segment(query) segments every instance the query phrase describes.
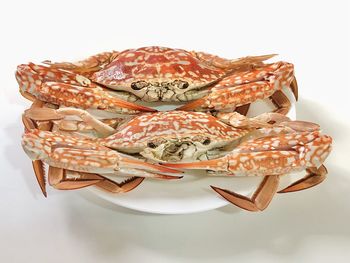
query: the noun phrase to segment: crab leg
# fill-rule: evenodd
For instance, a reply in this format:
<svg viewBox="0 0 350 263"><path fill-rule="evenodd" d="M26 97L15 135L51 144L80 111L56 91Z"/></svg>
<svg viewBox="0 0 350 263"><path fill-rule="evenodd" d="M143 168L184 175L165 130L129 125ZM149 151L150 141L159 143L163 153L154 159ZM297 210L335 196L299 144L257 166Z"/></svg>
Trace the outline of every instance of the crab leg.
<svg viewBox="0 0 350 263"><path fill-rule="evenodd" d="M236 128L253 128L272 127L272 125L275 125L284 122L289 122L290 120L289 118L282 114L276 113L264 113L252 118L247 117L237 112L231 112L227 113L219 112L215 117L219 119L221 121L227 124Z"/></svg>
<svg viewBox="0 0 350 263"><path fill-rule="evenodd" d="M267 60L277 55L275 54L264 55L258 56L249 56L231 60L229 59L222 58L218 56L202 52L197 52L193 51L192 54L194 54L198 59L215 67L225 69L240 69L245 66L253 67L254 66L259 65L263 65L263 61Z"/></svg>
<svg viewBox="0 0 350 263"><path fill-rule="evenodd" d="M43 162L40 160L33 160L32 163L33 168L37 181L44 196L47 197L45 174L45 172ZM23 114L22 117L22 121L25 128L25 131L29 131L33 129L40 128L35 123L35 122L30 119ZM43 103L37 100L32 104L31 108L41 107ZM50 125L49 127L45 127L47 131L48 130L52 127Z"/></svg>
<svg viewBox="0 0 350 263"><path fill-rule="evenodd" d="M85 110L74 108L62 108L58 109L42 108L32 108L25 111L25 116L33 120L40 121L51 121L58 120L62 121L59 124L60 129L65 130L74 131L79 129L74 125L73 121L64 121L65 116L75 116L80 118L84 123L97 131L102 137L106 137L114 133L115 129L109 125L96 118L89 113Z"/></svg>
<svg viewBox="0 0 350 263"><path fill-rule="evenodd" d="M104 180L96 184L97 187L109 192L116 193L123 193L128 192L132 190L142 183L145 178L143 177L131 177L129 178L124 180L120 183L118 183L107 178L104 178Z"/></svg>
<svg viewBox="0 0 350 263"><path fill-rule="evenodd" d="M246 116L249 110L251 104L249 103L241 106L237 106L235 109L235 113L236 112L242 115Z"/></svg>
<svg viewBox="0 0 350 263"><path fill-rule="evenodd" d="M91 115L90 113L85 110L72 108L62 108L57 110L57 114L62 114L66 116L75 115L73 116L78 116L85 124L90 126L98 132L102 137L106 137L115 133L115 129L114 128Z"/></svg>
<svg viewBox="0 0 350 263"><path fill-rule="evenodd" d="M270 112L268 113L264 113L252 118L249 118L236 112L223 113L221 112L216 115L216 117L219 120L227 124L236 128L245 129L258 129L259 134L266 136L271 135L283 133L298 132L309 132L316 131L320 129L319 125L311 122L303 121L293 121L284 115L279 113Z"/></svg>
<svg viewBox="0 0 350 263"><path fill-rule="evenodd" d="M32 165L37 181L44 196L47 197L46 185L45 174L44 166L42 161L40 160L33 160L32 163Z"/></svg>
<svg viewBox="0 0 350 263"><path fill-rule="evenodd" d="M49 60L43 61L43 63L49 65L51 68L68 70L76 73L81 74L87 77L90 77L93 73L102 69L105 65L110 63L112 61L118 56L119 52L115 51L111 51L113 52L104 52L91 56L86 59L80 61L74 62L63 62L53 63Z"/></svg>
<svg viewBox="0 0 350 263"><path fill-rule="evenodd" d="M96 174L82 173L71 171L56 167L50 166L48 172L48 181L50 185L57 189L64 190L69 190L78 189L92 185L93 185L103 180L103 178Z"/></svg>
<svg viewBox="0 0 350 263"><path fill-rule="evenodd" d="M250 211L263 211L270 203L277 190L279 182L279 176L273 175L275 176L265 176L257 189L251 198L239 194L228 190L213 186L210 187L228 201L233 204L243 209Z"/></svg>
<svg viewBox="0 0 350 263"><path fill-rule="evenodd" d="M313 167L306 169L307 173L306 176L295 182L283 189L277 192L280 193L286 193L304 190L310 188L319 184L324 181L328 172L326 167L322 164L319 168Z"/></svg>
<svg viewBox="0 0 350 263"><path fill-rule="evenodd" d="M75 176L74 181L66 179L66 170L50 166L49 167L48 174L49 184L53 186L58 189L62 189L66 190L71 189L76 189L88 186L101 181L98 177L92 178L82 178ZM32 162L34 173L35 175L41 190L44 196L47 197L44 165L41 160L33 160ZM37 128L41 130L49 131L52 125L49 123L45 123L41 122L38 124L33 121L25 112L22 116L22 120L26 131L28 132ZM29 110L35 112L39 110L52 110L54 109L42 108L45 103L36 99Z"/></svg>
<svg viewBox="0 0 350 263"><path fill-rule="evenodd" d="M138 177L132 177L120 183L115 182L96 174L80 173L51 166L49 166L48 175L49 184L58 189L62 189L66 190L71 189L75 189L89 186L96 183L98 187L115 193L120 192L126 192L131 190L138 186L142 182L144 178ZM26 112L22 117L25 128L27 132L36 128L47 131L51 129L51 123L42 121L40 114L37 116L40 122L34 122ZM34 171L38 182L44 196L47 197L45 176L45 172L43 162L39 160L32 161ZM56 113L55 110L47 108L42 108L44 105L43 101L35 100L29 110L34 114L41 110L48 111L52 113ZM63 117L58 114L51 116L54 120ZM71 176L74 172L74 179L73 181Z"/></svg>
<svg viewBox="0 0 350 263"><path fill-rule="evenodd" d="M138 186L144 179L143 177L132 177L127 179L120 183L115 182L109 179L97 174L90 173L78 172L50 166L48 173L48 180L50 185L57 189L64 190L72 190L90 186L93 185L110 192L117 193L127 192L132 190Z"/></svg>
<svg viewBox="0 0 350 263"><path fill-rule="evenodd" d="M256 211L265 209L276 192L278 185L278 176L306 169L309 175L280 191L282 193L295 191L305 189L313 186L323 181L327 171L322 164L330 153L332 140L329 136L323 135L318 131L312 132L298 132L260 138L244 142L229 154L221 158L194 163L167 164L166 166L174 168L203 169L207 169L225 173L232 176L241 176L258 175L267 177L262 183L251 199L228 190L212 186L215 191L232 203L240 207L250 211Z"/></svg>
<svg viewBox="0 0 350 263"><path fill-rule="evenodd" d="M239 207L249 211L262 211L268 206L276 192L279 193L286 193L304 190L310 188L319 184L326 178L327 170L325 166L321 164L321 167L317 169L318 168L313 167L306 169L307 175L301 179L297 181L285 188L277 192L278 185L279 181L279 176L265 176L257 189L251 198L239 194L228 190L213 186L210 187L228 201L233 204Z"/></svg>
<svg viewBox="0 0 350 263"><path fill-rule="evenodd" d="M276 112L284 114L288 112L290 105L289 99L280 91L284 87L288 87L292 89L294 95L297 100L297 88L295 78L293 74L293 64L283 62L279 62L251 71L247 71L234 73L215 85L211 90L211 93L205 97L191 102L178 108L180 110L215 110L230 109L244 105L246 105L260 99L270 98L278 108Z"/></svg>
<svg viewBox="0 0 350 263"><path fill-rule="evenodd" d="M156 111L156 110L125 101L111 95L102 88L94 84L88 79L81 75L70 72L63 71L58 69L41 66L31 63L27 65L19 65L16 72L16 77L20 87L20 91L22 95L29 99L37 98L37 99L59 105L72 106L85 109L98 109L116 113L122 113L133 114L145 111Z"/></svg>
<svg viewBox="0 0 350 263"><path fill-rule="evenodd" d="M229 154L221 158L210 160L190 163L164 164L166 166L176 168L201 169L206 169L215 171L224 172L228 175L237 176L244 176L259 175L263 176L270 175L278 175L301 170L311 167L320 167L330 153L332 140L328 135L323 135L318 131L312 132L297 132L263 137L246 141L241 144L237 147Z"/></svg>

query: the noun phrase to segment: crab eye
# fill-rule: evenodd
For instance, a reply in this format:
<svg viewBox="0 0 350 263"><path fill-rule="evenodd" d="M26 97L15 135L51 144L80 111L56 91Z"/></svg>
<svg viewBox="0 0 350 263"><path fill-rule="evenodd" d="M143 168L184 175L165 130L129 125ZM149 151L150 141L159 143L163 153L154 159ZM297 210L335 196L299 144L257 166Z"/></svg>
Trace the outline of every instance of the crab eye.
<svg viewBox="0 0 350 263"><path fill-rule="evenodd" d="M136 81L138 82L134 82L131 84L131 88L134 90L140 90L149 85L147 82L143 81Z"/></svg>
<svg viewBox="0 0 350 263"><path fill-rule="evenodd" d="M153 149L157 147L153 142L149 142L147 145L148 147L153 148Z"/></svg>
<svg viewBox="0 0 350 263"><path fill-rule="evenodd" d="M207 138L203 141L203 145L209 145L211 142L210 138Z"/></svg>
<svg viewBox="0 0 350 263"><path fill-rule="evenodd" d="M175 85L179 88L181 89L185 89L188 88L189 84L188 82L179 80L176 80L172 83Z"/></svg>

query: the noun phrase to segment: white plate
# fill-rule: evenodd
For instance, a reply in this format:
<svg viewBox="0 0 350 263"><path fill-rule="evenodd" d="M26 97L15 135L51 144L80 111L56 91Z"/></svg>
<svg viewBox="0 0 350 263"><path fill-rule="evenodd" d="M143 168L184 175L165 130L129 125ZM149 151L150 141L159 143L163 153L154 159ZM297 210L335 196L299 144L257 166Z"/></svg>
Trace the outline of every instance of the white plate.
<svg viewBox="0 0 350 263"><path fill-rule="evenodd" d="M93 187L88 188L97 196L118 205L131 209L149 213L168 214L181 214L192 213L210 210L222 207L229 203L213 191L209 186L212 185L236 191L242 194L249 195L258 185L262 177L244 177L238 178L231 177L227 178L221 177L217 177L197 176L189 172L180 180L163 181L159 180L145 179L136 189L124 194L115 194L106 192ZM271 109L271 105L264 101L253 103L248 115L254 115ZM285 91L292 102L292 108L288 115L292 120L296 117L294 99L289 91ZM280 186L287 185L291 177L283 178Z"/></svg>

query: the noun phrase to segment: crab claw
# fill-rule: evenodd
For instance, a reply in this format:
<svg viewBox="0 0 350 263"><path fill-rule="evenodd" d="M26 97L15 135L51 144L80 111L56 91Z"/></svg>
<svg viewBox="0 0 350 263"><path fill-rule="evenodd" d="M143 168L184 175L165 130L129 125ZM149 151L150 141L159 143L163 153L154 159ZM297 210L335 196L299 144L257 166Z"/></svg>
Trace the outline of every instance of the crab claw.
<svg viewBox="0 0 350 263"><path fill-rule="evenodd" d="M216 84L211 89L209 95L199 99L190 102L176 109L179 110L196 110L200 111L215 110L231 110L244 105L248 105L258 100L269 98L274 103L277 108L276 112L285 114L289 111L291 104L288 98L281 90L285 87L289 87L292 91L296 99L298 97L296 81L294 75L294 68L292 64L284 62L278 62L272 64L266 65L256 69L234 73Z"/></svg>
<svg viewBox="0 0 350 263"><path fill-rule="evenodd" d="M188 163L168 164L163 165L173 168L186 169L203 169L212 170L218 172L223 172L229 175L241 176L258 175L279 175L302 170L311 167L319 167L324 162L331 150L332 138L326 135L322 135L318 130L311 132L297 132L264 137L250 140L244 142L236 148L229 154L221 158L204 161Z"/></svg>
<svg viewBox="0 0 350 263"><path fill-rule="evenodd" d="M122 113L133 114L141 112L153 112L157 110L151 108L139 105L123 100L111 95L104 89L91 82L89 79L81 75L75 73L38 65L31 63L27 65L18 65L16 73L16 78L19 85L21 94L25 97L31 100L34 98L47 102L60 105L69 106L86 109L98 109L116 113Z"/></svg>
<svg viewBox="0 0 350 263"><path fill-rule="evenodd" d="M128 102L113 96L109 94L100 87L89 89L82 87L74 85L54 82L47 82L42 85L40 90L41 92L39 98L52 103L62 105L68 106L72 106L85 109L95 109L104 110L109 112L120 113L127 113L134 114L140 112L154 112L158 110Z"/></svg>
<svg viewBox="0 0 350 263"><path fill-rule="evenodd" d="M163 173L181 173L181 172L164 166L148 163L120 153L98 144L98 140L86 138L78 138L67 136L52 132L36 130L34 129L25 133L22 138L22 146L29 157L33 160L39 160L44 162L51 166L80 172L84 172L100 174L108 173L117 174L121 173L127 175L142 177L149 177L161 179L179 179L183 176L169 175Z"/></svg>

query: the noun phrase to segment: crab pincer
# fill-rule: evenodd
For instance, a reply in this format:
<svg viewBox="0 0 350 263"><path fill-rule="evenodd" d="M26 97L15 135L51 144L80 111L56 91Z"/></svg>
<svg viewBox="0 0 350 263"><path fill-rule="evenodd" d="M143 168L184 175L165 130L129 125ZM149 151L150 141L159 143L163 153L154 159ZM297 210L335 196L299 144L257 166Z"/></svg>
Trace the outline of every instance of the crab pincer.
<svg viewBox="0 0 350 263"><path fill-rule="evenodd" d="M275 112L285 114L289 111L291 104L287 96L282 91L283 88L290 88L292 91L296 100L298 99L298 89L296 80L294 76L294 66L290 63L280 62L270 64L262 65L256 68L234 72L211 87L210 92L207 96L201 98L188 103L178 108L180 110L197 110L201 111L212 110L230 110L247 105L245 112L248 110L250 104L258 100L269 98L277 108Z"/></svg>
<svg viewBox="0 0 350 263"><path fill-rule="evenodd" d="M21 94L25 97L33 101L36 99L58 105L67 106L72 106L84 109L97 109L115 113L126 114L133 114L141 112L148 112L156 111L154 109L132 103L111 95L107 90L93 83L87 78L76 73L30 63L17 66L16 77L17 81L19 84Z"/></svg>
<svg viewBox="0 0 350 263"><path fill-rule="evenodd" d="M179 179L183 176L171 175L167 174L178 174L182 172L170 168L145 162L119 153L104 146L98 144L98 140L87 138L79 138L66 136L52 132L33 129L24 133L22 140L22 146L29 157L33 160L41 161L56 169L49 169L49 182L57 181L61 183L59 187L74 189L95 184L104 179L100 174L109 174L122 175L137 177L149 177L159 179ZM79 176L75 176L75 180L69 182L68 186L63 186L64 177L67 178L62 169L72 171L78 172ZM50 179L50 175L54 178L60 179ZM39 178L44 177L42 173Z"/></svg>

